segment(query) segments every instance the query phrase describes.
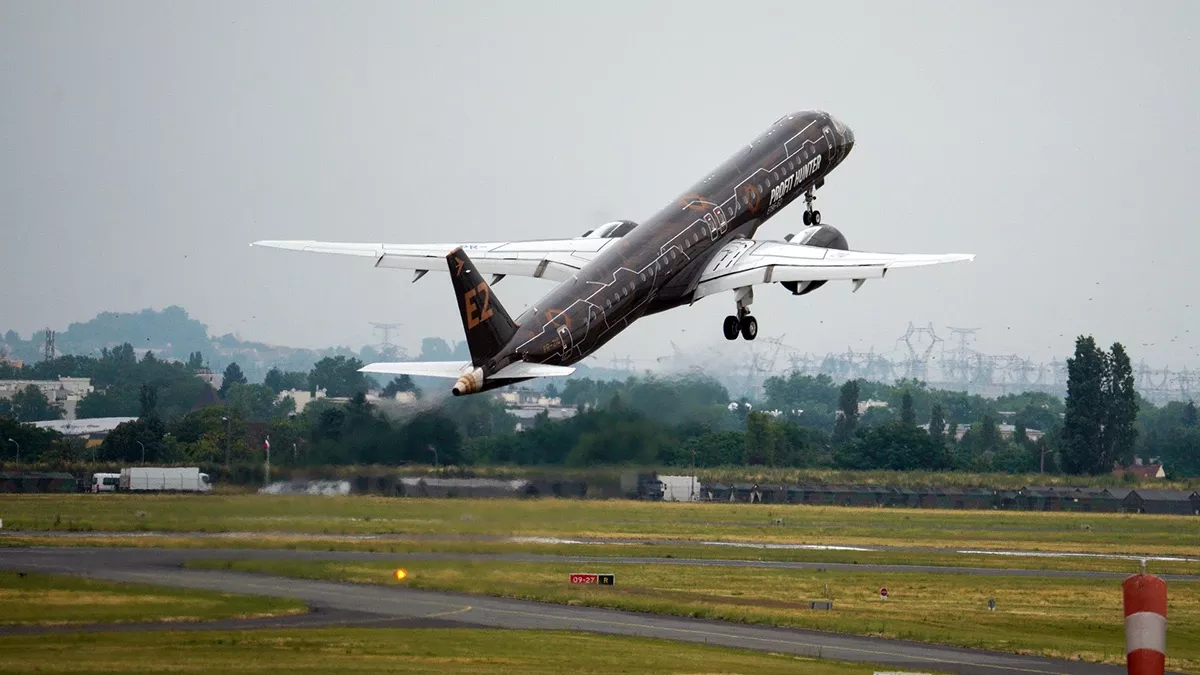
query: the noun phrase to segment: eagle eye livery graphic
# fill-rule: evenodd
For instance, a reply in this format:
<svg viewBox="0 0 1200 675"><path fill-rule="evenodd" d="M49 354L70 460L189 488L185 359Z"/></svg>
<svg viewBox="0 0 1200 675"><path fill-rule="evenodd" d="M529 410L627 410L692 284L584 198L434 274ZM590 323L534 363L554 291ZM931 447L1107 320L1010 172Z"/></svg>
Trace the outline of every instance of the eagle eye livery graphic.
<svg viewBox="0 0 1200 675"><path fill-rule="evenodd" d="M472 394L539 377L564 376L574 372L572 365L592 354L637 319L731 290L736 312L726 317L721 328L726 338L754 340L759 329L751 310L754 285L778 283L795 295L808 294L832 280L852 280L855 292L868 279L884 278L888 270L974 260L974 254L889 254L850 250L842 232L821 222L821 213L813 208L815 192L854 147L853 131L825 111L804 111L782 117L760 136L642 224L629 221L610 222L572 239L490 243L409 245L275 240L253 242L257 246L371 258L376 267L414 270L414 282L446 261L458 303L471 358L470 362L424 362L370 363L362 372L454 378L453 395ZM514 320L496 297L485 274L493 285L509 274L558 282L555 288ZM800 196L804 199L803 230L780 241L753 239L763 223Z"/></svg>

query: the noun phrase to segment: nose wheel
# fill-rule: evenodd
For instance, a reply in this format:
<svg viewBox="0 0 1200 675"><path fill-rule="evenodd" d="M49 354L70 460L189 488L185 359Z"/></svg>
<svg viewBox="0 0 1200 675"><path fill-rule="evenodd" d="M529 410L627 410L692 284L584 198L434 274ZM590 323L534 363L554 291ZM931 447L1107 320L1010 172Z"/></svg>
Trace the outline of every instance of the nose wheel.
<svg viewBox="0 0 1200 675"><path fill-rule="evenodd" d="M740 335L747 340L754 340L758 332L757 320L749 314L749 306L752 301L752 286L737 290L737 315L730 315L725 318L723 324L723 334L727 340L735 340Z"/></svg>
<svg viewBox="0 0 1200 675"><path fill-rule="evenodd" d="M810 187L805 193L804 197L806 205L806 210L801 220L805 226L814 225L820 225L821 219L821 213L813 208L813 203L815 200L815 187Z"/></svg>

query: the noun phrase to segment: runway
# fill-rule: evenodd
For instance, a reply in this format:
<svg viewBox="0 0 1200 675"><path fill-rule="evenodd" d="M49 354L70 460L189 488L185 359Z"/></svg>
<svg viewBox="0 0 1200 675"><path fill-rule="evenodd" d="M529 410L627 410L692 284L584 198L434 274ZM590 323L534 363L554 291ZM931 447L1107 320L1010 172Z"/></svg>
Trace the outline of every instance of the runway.
<svg viewBox="0 0 1200 675"><path fill-rule="evenodd" d="M584 564L657 564L707 567L712 566L754 569L824 570L893 573L949 574L1045 578L1072 578L1121 581L1130 573L1078 570L1050 570L928 565L874 564L728 559L609 556L577 556L524 553L449 553L324 551L285 549L168 549L104 548L114 555L137 552L138 562L178 566L197 557L255 559L345 560L350 561L395 560L431 561L448 560L458 561L549 564L561 563ZM1159 574L1167 582L1200 582L1200 575ZM0 549L4 550L53 550L54 546L28 549Z"/></svg>
<svg viewBox="0 0 1200 675"><path fill-rule="evenodd" d="M443 535L378 533L370 534L322 534L279 531L232 531L212 532L190 531L73 531L7 530L0 532L0 537L28 538L45 538L98 541L128 538L144 539L173 538L222 540L240 540L266 537L291 539L299 541L405 543L456 543L475 542L493 544L509 543L555 545L583 545L599 547L642 546L695 546L711 548L882 553L899 553L1020 558L1062 558L1119 560L1130 561L1132 570L1139 561L1200 563L1200 557L1190 556L1136 553L1065 552L1026 550L969 549L923 546L903 546L883 544L851 545L741 541L719 541L661 538L634 539L583 537L511 536L470 534ZM930 565L930 569L970 569ZM1176 580L1189 580L1186 576Z"/></svg>
<svg viewBox="0 0 1200 675"><path fill-rule="evenodd" d="M38 572L83 574L102 579L301 599L316 610L303 625L386 625L405 620L409 626L435 620L441 625L519 629L570 630L630 636L641 636L888 666L897 668L979 675L1024 673L1095 674L1124 674L1125 668L876 638L582 607L394 587L306 580L237 573L183 569L179 565L188 560L217 557L280 557L302 559L411 559L411 555L330 552L198 549L114 549L45 547L0 549L0 568Z"/></svg>

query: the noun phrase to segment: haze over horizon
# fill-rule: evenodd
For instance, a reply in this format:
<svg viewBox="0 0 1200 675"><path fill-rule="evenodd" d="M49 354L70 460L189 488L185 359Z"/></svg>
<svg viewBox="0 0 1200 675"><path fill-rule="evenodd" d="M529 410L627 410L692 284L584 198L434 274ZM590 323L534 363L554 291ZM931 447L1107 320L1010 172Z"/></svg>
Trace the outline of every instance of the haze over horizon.
<svg viewBox="0 0 1200 675"><path fill-rule="evenodd" d="M798 299L779 286L758 288L754 308L762 334L819 353L893 345L908 323L980 327L975 349L1046 360L1070 354L1076 334L1125 343L1134 362L1200 367L1200 304L1189 276L1200 239L1195 226L1200 95L1197 3L923 3L919 6L748 4L619 2L587 7L554 3L459 4L246 2L49 4L0 2L0 86L8 95L0 111L0 220L6 223L0 257L0 329L29 333L110 312L181 305L215 334L303 348L377 343L370 322L402 322L393 340L410 347L426 335L462 340L461 324L446 274L437 272L412 285L410 273L375 269L367 261L249 248L258 238L407 243L562 238L620 217L642 222L782 115L798 109L828 109L855 130L857 147L817 194L824 221L841 229L854 249L924 253L970 252L976 262L894 272L851 295L849 283L834 283ZM723 343L719 322L734 306L731 293L640 321L596 354L646 358ZM509 277L495 291L514 316L552 287L546 282ZM801 228L798 204L768 222L758 237L777 239Z"/></svg>

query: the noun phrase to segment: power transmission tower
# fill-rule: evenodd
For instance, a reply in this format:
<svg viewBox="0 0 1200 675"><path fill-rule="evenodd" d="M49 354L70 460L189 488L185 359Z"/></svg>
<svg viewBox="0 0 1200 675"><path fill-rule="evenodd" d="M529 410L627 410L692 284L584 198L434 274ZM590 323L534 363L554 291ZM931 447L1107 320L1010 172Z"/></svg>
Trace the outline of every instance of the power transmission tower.
<svg viewBox="0 0 1200 675"><path fill-rule="evenodd" d="M376 347L377 351L382 355L388 358L406 358L405 350L391 342L391 331L399 328L404 324L394 323L380 323L372 322L372 326L378 331L382 333L382 341Z"/></svg>
<svg viewBox="0 0 1200 675"><path fill-rule="evenodd" d="M46 361L52 361L56 358L55 341L55 332L48 328L46 328L45 335L44 356Z"/></svg>

